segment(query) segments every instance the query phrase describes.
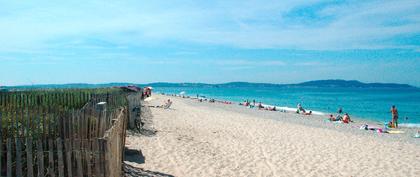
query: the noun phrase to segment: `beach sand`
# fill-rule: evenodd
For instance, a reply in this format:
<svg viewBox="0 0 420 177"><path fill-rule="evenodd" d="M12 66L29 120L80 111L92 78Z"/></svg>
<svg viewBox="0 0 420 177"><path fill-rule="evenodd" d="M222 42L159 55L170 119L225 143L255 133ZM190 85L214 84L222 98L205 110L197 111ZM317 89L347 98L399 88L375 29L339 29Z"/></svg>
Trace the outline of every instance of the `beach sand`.
<svg viewBox="0 0 420 177"><path fill-rule="evenodd" d="M271 112L248 108L236 105L228 105L220 103L199 102L191 99L158 95L154 95L152 100L144 103L148 105L160 105L168 98L173 101L171 109L150 108L153 116L153 125L157 132L155 136L146 136L132 135L127 138L127 149L140 149L145 158L145 163L137 163L129 160L125 161L130 165L148 170L176 176L256 176L260 177L265 176L420 176L420 139L411 138L411 134L416 130L405 130L406 134L381 134L371 131L359 130L358 126L363 122L358 122L351 124L337 124L325 121L325 117L319 116L305 116L292 113Z"/></svg>

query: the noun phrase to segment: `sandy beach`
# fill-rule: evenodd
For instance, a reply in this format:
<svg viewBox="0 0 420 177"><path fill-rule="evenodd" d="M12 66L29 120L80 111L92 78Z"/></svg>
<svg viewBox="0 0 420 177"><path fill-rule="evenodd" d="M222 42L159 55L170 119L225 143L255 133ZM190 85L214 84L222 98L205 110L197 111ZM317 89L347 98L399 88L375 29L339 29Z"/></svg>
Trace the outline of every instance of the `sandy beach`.
<svg viewBox="0 0 420 177"><path fill-rule="evenodd" d="M153 136L131 135L127 137L126 148L140 150L145 158L144 163L136 163L128 157L126 162L130 165L152 171L175 176L256 176L260 177L265 176L420 176L420 139L411 138L416 129L403 129L404 134L380 134L373 131L360 130L359 126L365 122L357 119L351 124L338 124L325 121L326 117L313 115L307 116L291 113L273 112L247 108L242 106L217 103L201 102L191 99L158 95L154 95L151 101L145 102L145 106L152 105L162 105L166 99L171 99L173 103L170 109L150 108L153 124L151 125L158 132Z"/></svg>

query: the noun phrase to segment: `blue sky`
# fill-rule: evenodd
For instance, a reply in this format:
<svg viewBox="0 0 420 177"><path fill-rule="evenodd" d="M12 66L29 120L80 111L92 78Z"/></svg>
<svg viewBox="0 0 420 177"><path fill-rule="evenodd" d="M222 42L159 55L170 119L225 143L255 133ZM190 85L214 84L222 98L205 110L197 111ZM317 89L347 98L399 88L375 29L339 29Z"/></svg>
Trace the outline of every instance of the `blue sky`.
<svg viewBox="0 0 420 177"><path fill-rule="evenodd" d="M218 83L234 81L281 83L295 83L309 80L326 79L354 79L366 82L386 82L405 83L420 86L420 1L401 0L397 1L335 1L287 0L279 1L261 0L247 1L243 0L221 1L76 1L69 0L64 2L40 1L8 1L0 0L0 85L40 84L51 83L89 83L122 82L147 83L152 82L195 82Z"/></svg>

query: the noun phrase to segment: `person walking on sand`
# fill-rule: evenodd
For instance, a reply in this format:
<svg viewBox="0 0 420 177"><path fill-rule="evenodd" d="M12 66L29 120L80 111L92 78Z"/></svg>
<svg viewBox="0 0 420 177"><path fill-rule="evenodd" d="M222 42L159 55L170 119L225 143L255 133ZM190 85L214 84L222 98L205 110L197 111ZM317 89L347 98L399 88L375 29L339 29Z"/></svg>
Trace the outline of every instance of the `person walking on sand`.
<svg viewBox="0 0 420 177"><path fill-rule="evenodd" d="M398 128L398 111L396 107L395 106L394 104L391 109L392 117L392 125L396 128Z"/></svg>

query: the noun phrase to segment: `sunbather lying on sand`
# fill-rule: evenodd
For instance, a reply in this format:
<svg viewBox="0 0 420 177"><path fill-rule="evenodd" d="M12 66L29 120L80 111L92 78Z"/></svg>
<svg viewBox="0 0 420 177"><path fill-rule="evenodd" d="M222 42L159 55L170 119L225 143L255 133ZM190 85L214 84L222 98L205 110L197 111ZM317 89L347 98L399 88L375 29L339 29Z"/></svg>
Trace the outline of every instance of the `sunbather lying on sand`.
<svg viewBox="0 0 420 177"><path fill-rule="evenodd" d="M311 115L312 113L312 111L308 111L310 112L305 112L302 114L307 115Z"/></svg>
<svg viewBox="0 0 420 177"><path fill-rule="evenodd" d="M328 120L333 121L335 121L335 117L331 114L330 113Z"/></svg>
<svg viewBox="0 0 420 177"><path fill-rule="evenodd" d="M333 121L341 121L342 119L342 117L338 114L335 118L331 113L328 119L328 120Z"/></svg>
<svg viewBox="0 0 420 177"><path fill-rule="evenodd" d="M258 108L260 109L264 109L264 107L261 103L260 101L258 104Z"/></svg>
<svg viewBox="0 0 420 177"><path fill-rule="evenodd" d="M277 110L275 106L273 107L266 107L265 110L272 111L277 111Z"/></svg>
<svg viewBox="0 0 420 177"><path fill-rule="evenodd" d="M150 106L148 107L160 108L169 109L172 104L172 102L169 98L165 103L164 105L156 106Z"/></svg>

